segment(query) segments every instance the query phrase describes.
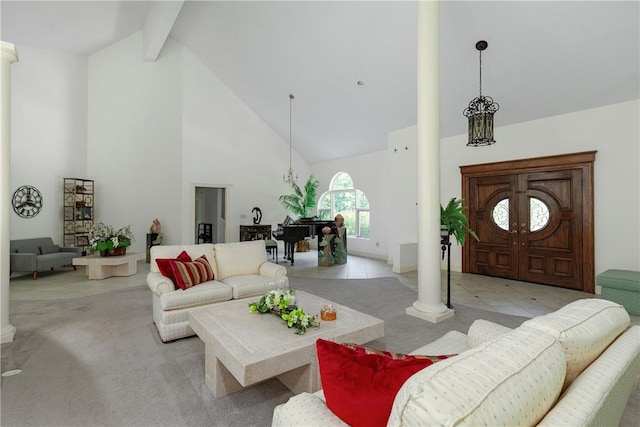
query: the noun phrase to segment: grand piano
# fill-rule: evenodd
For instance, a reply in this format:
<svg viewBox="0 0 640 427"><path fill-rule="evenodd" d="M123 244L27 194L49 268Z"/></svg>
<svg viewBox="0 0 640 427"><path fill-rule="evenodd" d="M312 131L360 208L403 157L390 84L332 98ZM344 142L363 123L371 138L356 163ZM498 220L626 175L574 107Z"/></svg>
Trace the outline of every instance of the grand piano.
<svg viewBox="0 0 640 427"><path fill-rule="evenodd" d="M285 258L290 260L292 265L294 265L294 255L297 243L303 240L307 237L318 236L318 242L322 234L322 228L333 225L333 221L329 220L318 220L314 218L301 218L301 219L288 223L283 223L281 230L273 233L274 237L278 240L284 241L285 251Z"/></svg>

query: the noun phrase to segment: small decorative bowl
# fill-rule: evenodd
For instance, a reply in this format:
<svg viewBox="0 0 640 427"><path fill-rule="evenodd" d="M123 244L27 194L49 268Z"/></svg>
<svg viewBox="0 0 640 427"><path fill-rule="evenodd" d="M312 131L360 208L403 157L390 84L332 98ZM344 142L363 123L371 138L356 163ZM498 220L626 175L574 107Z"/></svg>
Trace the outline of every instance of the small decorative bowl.
<svg viewBox="0 0 640 427"><path fill-rule="evenodd" d="M321 320L327 321L331 321L336 320L337 314L337 313L336 309L329 304L330 305L326 305L321 309L320 314Z"/></svg>

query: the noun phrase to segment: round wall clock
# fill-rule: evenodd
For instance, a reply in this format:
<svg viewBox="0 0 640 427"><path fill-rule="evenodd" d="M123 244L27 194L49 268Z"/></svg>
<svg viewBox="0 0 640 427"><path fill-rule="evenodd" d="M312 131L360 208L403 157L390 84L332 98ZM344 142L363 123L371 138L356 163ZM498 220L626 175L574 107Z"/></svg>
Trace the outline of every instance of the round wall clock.
<svg viewBox="0 0 640 427"><path fill-rule="evenodd" d="M41 194L38 189L32 186L26 185L18 188L13 195L12 202L14 211L21 217L26 218L31 218L37 215L40 211L42 207L43 199Z"/></svg>

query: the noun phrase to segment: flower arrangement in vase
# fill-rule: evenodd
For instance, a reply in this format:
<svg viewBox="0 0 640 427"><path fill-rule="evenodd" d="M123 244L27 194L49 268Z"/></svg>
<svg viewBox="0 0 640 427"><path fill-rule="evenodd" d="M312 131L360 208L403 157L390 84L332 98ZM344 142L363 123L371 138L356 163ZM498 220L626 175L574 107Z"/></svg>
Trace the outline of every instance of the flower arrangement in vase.
<svg viewBox="0 0 640 427"><path fill-rule="evenodd" d="M111 225L107 225L102 222L98 222L91 228L91 234L89 252L99 252L101 256L107 256L122 255L126 254L126 248L136 241L129 224L117 230L114 229Z"/></svg>
<svg viewBox="0 0 640 427"><path fill-rule="evenodd" d="M295 299L295 289L277 289L270 291L266 294L262 296L258 302L250 303L249 308L251 313L272 313L277 315L283 319L289 328L296 328L296 334L303 335L310 327L318 328L320 324L317 316L305 314L302 308L297 307Z"/></svg>

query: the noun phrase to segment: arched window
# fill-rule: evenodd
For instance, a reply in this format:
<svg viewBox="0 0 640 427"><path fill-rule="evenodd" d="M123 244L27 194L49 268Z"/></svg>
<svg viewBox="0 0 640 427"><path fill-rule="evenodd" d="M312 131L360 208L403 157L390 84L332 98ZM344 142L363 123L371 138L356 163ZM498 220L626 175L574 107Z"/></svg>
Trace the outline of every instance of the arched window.
<svg viewBox="0 0 640 427"><path fill-rule="evenodd" d="M370 209L368 200L366 196L362 191L355 188L351 177L346 172L338 172L332 179L328 190L321 195L318 202L318 218L325 220L332 220L338 213L342 214L345 220L345 227L347 228L348 236L366 238L370 237Z"/></svg>

